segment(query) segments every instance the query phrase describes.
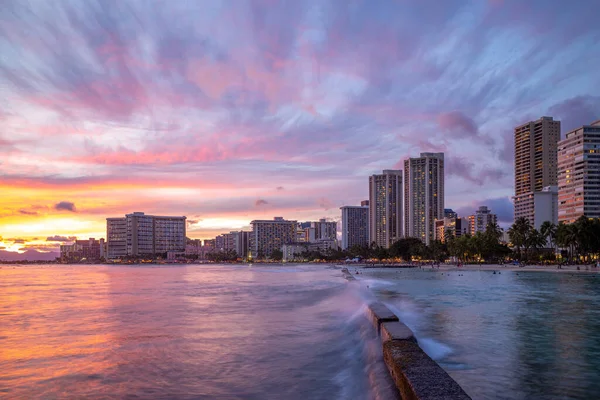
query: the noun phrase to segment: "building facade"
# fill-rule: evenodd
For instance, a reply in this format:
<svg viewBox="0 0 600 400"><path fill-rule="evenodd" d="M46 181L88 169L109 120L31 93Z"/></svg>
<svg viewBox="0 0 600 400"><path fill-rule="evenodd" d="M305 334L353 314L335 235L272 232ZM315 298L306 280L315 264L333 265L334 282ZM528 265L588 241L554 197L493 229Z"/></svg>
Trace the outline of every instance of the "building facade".
<svg viewBox="0 0 600 400"><path fill-rule="evenodd" d="M256 259L265 257L269 257L274 250L280 250L284 244L290 244L295 242L297 226L297 221L293 221L285 220L281 217L276 217L272 220L257 220L251 221L252 230L249 234L249 246L248 257Z"/></svg>
<svg viewBox="0 0 600 400"><path fill-rule="evenodd" d="M560 141L558 145L558 218L559 222L571 223L583 215L589 218L600 218L600 120L590 125L586 125L567 133L564 140Z"/></svg>
<svg viewBox="0 0 600 400"><path fill-rule="evenodd" d="M120 218L107 218L107 259L114 259L127 256L127 222L125 216Z"/></svg>
<svg viewBox="0 0 600 400"><path fill-rule="evenodd" d="M337 240L337 222L333 221L328 221L323 218L318 221L311 224L315 231L315 240Z"/></svg>
<svg viewBox="0 0 600 400"><path fill-rule="evenodd" d="M515 146L515 194L514 198L515 212L515 219L525 216L533 225L535 221L535 210L534 193L542 191L544 187L557 186L558 156L558 142L560 138L561 121L554 121L552 117L542 117L538 120L528 122L515 128L514 132Z"/></svg>
<svg viewBox="0 0 600 400"><path fill-rule="evenodd" d="M105 257L105 240L103 239L96 240L95 238L90 238L86 240L76 240L71 244L60 245L60 257L62 261L70 262L91 261L97 261Z"/></svg>
<svg viewBox="0 0 600 400"><path fill-rule="evenodd" d="M405 223L404 232L405 236L418 238L428 245L435 237L435 220L444 218L444 153L421 153L419 158L410 158L404 161L404 219Z"/></svg>
<svg viewBox="0 0 600 400"><path fill-rule="evenodd" d="M248 254L248 250L249 232L245 231L232 231L231 233L233 241L233 249L240 258L247 258Z"/></svg>
<svg viewBox="0 0 600 400"><path fill-rule="evenodd" d="M373 175L369 177L369 244L374 243L379 246L388 248L396 241L403 237L402 232L403 225L402 212L402 170L384 170L382 174Z"/></svg>
<svg viewBox="0 0 600 400"><path fill-rule="evenodd" d="M342 215L342 250L346 250L354 246L359 246L363 247L369 245L369 207L368 206L347 206L341 207Z"/></svg>
<svg viewBox="0 0 600 400"><path fill-rule="evenodd" d="M127 256L152 256L173 251L184 252L186 244L186 216L153 216L138 212L127 214L124 218L107 218L107 250L108 258L112 259Z"/></svg>
<svg viewBox="0 0 600 400"><path fill-rule="evenodd" d="M492 213L490 209L486 206L480 206L472 218L469 219L473 224L469 231L474 235L478 232L484 233L489 223L497 224L497 215Z"/></svg>
<svg viewBox="0 0 600 400"><path fill-rule="evenodd" d="M455 237L459 237L463 235L469 234L469 221L465 218L451 217L453 218L444 217L443 219L439 219L435 221L435 239L442 242L446 242L448 233Z"/></svg>

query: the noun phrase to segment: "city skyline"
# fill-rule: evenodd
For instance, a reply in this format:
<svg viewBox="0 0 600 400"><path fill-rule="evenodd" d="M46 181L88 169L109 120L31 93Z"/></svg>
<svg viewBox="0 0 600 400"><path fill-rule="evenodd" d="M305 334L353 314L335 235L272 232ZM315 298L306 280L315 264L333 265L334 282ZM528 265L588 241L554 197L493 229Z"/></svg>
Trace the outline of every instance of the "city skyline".
<svg viewBox="0 0 600 400"><path fill-rule="evenodd" d="M188 237L206 239L234 230L249 229L250 222L279 215L295 220L340 219L339 207L358 204L369 195L365 178L386 169L404 169L401 161L422 152L445 152L445 205L466 216L487 204L505 225L512 220L514 127L547 115L561 122L561 139L565 133L598 120L600 75L594 70L600 55L589 50L600 38L594 19L600 5L592 0L560 5L543 2L492 1L478 3L421 1L373 6L367 1L345 9L328 2L266 3L192 4L192 11L177 3L164 7L142 7L134 3L114 14L105 6L63 2L57 8L42 3L29 15L25 3L7 2L1 6L8 16L0 26L0 47L7 56L0 60L0 114L0 256L17 251L33 259L76 236L80 239L105 237L106 218L141 210L152 215L186 215ZM30 32L26 39L17 36L23 30ZM177 27L166 22L177 18Z"/></svg>

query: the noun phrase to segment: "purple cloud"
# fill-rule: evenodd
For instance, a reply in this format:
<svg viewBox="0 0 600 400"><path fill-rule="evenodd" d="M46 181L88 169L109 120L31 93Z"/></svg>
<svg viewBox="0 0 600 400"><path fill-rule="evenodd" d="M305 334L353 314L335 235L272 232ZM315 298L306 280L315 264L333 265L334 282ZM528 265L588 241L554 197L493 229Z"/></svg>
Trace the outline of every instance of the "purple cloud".
<svg viewBox="0 0 600 400"><path fill-rule="evenodd" d="M66 201L62 201L54 205L54 209L60 211L65 211L76 212L76 208L74 203L72 202Z"/></svg>
<svg viewBox="0 0 600 400"><path fill-rule="evenodd" d="M263 199L257 199L255 202L255 207L265 206L265 205L269 204L268 201L267 201Z"/></svg>
<svg viewBox="0 0 600 400"><path fill-rule="evenodd" d="M67 237L65 236L55 235L46 238L46 241L51 242L65 242L77 240L75 236L71 236Z"/></svg>
<svg viewBox="0 0 600 400"><path fill-rule="evenodd" d="M600 119L600 96L591 96L579 96L568 99L549 108L549 113L555 117L555 119L561 120L561 128L563 135L572 130L580 127L583 125L588 125L597 120Z"/></svg>
<svg viewBox="0 0 600 400"><path fill-rule="evenodd" d="M19 212L20 213L24 215L37 215L40 214L36 211L31 211L23 209L20 209Z"/></svg>
<svg viewBox="0 0 600 400"><path fill-rule="evenodd" d="M251 219L265 210L255 193L270 196L268 209L290 218L311 219L340 216L336 204L356 204L367 196L366 175L402 164L403 159L429 150L446 152L446 202L455 201L457 207L469 204L464 192L475 196L483 190L497 198L512 195L513 127L546 114L562 120L563 131L597 119L600 53L592 51L600 37L594 17L600 13L600 2L589 0L568 3L539 0L471 2L464 0L316 2L238 1L219 2L164 2L149 8L140 3L63 1L59 6L13 1L1 2L0 45L5 56L0 59L0 83L3 89L0 136L2 185L40 191L40 198L70 199L50 206L59 211L76 211L100 225L105 215L121 215L135 205L154 212ZM179 190L204 192L196 203L172 194ZM46 211L20 205L2 212L15 215ZM81 201L95 206L76 210ZM160 189L161 196L145 193Z"/></svg>

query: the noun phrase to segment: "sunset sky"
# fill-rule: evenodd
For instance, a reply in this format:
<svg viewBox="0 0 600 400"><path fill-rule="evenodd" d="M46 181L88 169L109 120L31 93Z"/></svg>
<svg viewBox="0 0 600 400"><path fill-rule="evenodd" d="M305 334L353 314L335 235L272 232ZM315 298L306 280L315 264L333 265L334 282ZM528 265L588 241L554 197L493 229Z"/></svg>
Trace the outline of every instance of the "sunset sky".
<svg viewBox="0 0 600 400"><path fill-rule="evenodd" d="M105 237L105 218L135 211L188 217L188 237L203 238L249 226L249 220L277 216L293 219L340 218L339 206L357 204L368 196L368 175L400 166L403 159L429 150L446 152L446 207L467 214L480 205L489 205L504 225L512 221L513 167L513 126L547 114L562 121L562 132L600 118L600 2L596 0L559 1L543 0L428 0L156 1L0 1L0 258L43 258L69 238Z"/></svg>

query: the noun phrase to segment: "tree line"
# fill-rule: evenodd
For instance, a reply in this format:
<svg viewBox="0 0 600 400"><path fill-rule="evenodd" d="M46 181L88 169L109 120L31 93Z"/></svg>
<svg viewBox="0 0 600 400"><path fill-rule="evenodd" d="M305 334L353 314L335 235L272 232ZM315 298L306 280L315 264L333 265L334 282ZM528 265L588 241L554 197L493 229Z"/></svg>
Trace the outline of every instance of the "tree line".
<svg viewBox="0 0 600 400"><path fill-rule="evenodd" d="M582 216L571 224L561 223L557 225L547 221L542 224L539 230L534 228L527 218L518 218L507 231L513 249L501 241L503 230L495 223L489 223L484 232L478 232L474 235L466 234L457 237L451 230L445 232L445 242L435 240L426 246L421 239L411 237L399 239L388 248L373 244L366 246L356 245L346 250L330 249L324 252L306 250L297 256L297 260L312 261L318 260L333 261L353 258L385 260L392 259L401 259L405 261L416 259L438 262L444 262L451 257L460 262L485 262L492 263L503 262L509 258L525 262L554 261L558 253L564 261L573 262L577 260L589 262L593 256L600 254L600 219L592 219ZM233 261L238 258L234 251L218 251L207 254L207 258L213 261ZM283 255L282 250L276 250L267 258L274 261L282 261Z"/></svg>
<svg viewBox="0 0 600 400"><path fill-rule="evenodd" d="M507 232L512 242L517 258L527 261L540 256L540 250L545 248L553 250L544 254L542 258L552 259L559 249L562 258L569 262L580 260L588 263L594 255L600 254L600 219L581 216L574 222L570 224L561 223L557 225L547 221L542 224L539 230L535 229L526 218L518 218Z"/></svg>

